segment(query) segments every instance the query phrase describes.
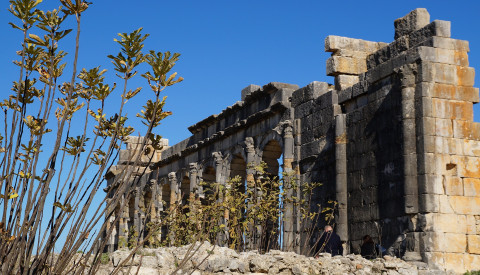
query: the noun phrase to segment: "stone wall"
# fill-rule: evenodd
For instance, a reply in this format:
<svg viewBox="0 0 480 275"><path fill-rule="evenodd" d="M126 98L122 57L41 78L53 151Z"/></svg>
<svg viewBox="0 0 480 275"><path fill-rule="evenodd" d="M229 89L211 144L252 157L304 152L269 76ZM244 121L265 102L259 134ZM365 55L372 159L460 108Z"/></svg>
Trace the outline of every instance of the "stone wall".
<svg viewBox="0 0 480 275"><path fill-rule="evenodd" d="M479 91L474 86L474 70L468 63L468 42L450 38L450 22L436 20L432 22L426 9L417 9L395 21L395 40L389 44L329 35L325 41L325 50L333 54L327 61L327 74L334 77L334 85L315 81L302 88L292 84L272 83L262 86L251 85L242 90L241 100L217 115L213 115L190 127L193 136L171 147L165 146L161 152L153 152L153 161L140 181L132 180L135 196L125 209L116 209L114 214L122 216L113 226L118 229L109 241L111 249L118 247L118 239L132 223L140 227L148 219L140 206L152 203L155 214L165 209L162 200L168 204L181 202L181 198L191 193L202 196L199 181L213 181L224 184L230 176L240 175L246 181L252 180L254 171L247 168L247 163L268 162L271 174L277 174L281 164L284 171L295 171L300 182L321 182L324 186L316 191L312 208L329 200L338 201L335 228L349 252L357 252L363 236L369 234L388 249L388 253L412 261L422 261L434 268L459 271L480 269L480 124L473 121L473 104L479 102ZM284 226L284 242L294 242L293 250L300 251L306 234L300 230L296 210L287 205ZM126 150L121 152L118 166L110 170L107 190L111 194L115 189L116 171L128 164L138 140L133 138Z"/></svg>

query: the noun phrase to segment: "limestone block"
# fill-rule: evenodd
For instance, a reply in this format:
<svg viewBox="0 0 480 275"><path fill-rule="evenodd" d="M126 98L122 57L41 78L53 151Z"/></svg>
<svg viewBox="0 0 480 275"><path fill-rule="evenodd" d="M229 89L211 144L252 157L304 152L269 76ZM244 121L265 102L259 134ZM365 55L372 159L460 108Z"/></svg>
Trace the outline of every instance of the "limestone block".
<svg viewBox="0 0 480 275"><path fill-rule="evenodd" d="M435 175L426 174L418 176L419 192L422 194L436 194L440 195L445 193L444 188L443 181L443 177L439 175Z"/></svg>
<svg viewBox="0 0 480 275"><path fill-rule="evenodd" d="M445 264L445 253L439 252L424 252L422 257L424 261L428 264L430 268L432 268L444 270Z"/></svg>
<svg viewBox="0 0 480 275"><path fill-rule="evenodd" d="M480 197L474 197L454 196L449 196L448 199L449 200L449 204L455 212L456 213L460 214L464 214L475 215L480 213Z"/></svg>
<svg viewBox="0 0 480 275"><path fill-rule="evenodd" d="M386 43L369 41L358 39L329 35L325 40L325 52L336 52L339 50L346 50L362 52L371 53L387 45Z"/></svg>
<svg viewBox="0 0 480 275"><path fill-rule="evenodd" d="M421 241L421 245L425 251L432 252L440 252L463 253L466 251L467 243L467 238L465 234L450 233L434 232L425 232Z"/></svg>
<svg viewBox="0 0 480 275"><path fill-rule="evenodd" d="M466 254L460 253L445 253L445 270L452 272L466 271L465 270L464 263L464 259Z"/></svg>
<svg viewBox="0 0 480 275"><path fill-rule="evenodd" d="M430 16L427 10L423 8L418 8L401 18L394 20L395 31L395 35L394 40L400 37L408 34L414 31L422 28L430 23Z"/></svg>
<svg viewBox="0 0 480 275"><path fill-rule="evenodd" d="M476 220L476 219L474 215L466 215L466 233L470 235L474 235L478 233L480 233L477 229Z"/></svg>
<svg viewBox="0 0 480 275"><path fill-rule="evenodd" d="M255 91L261 89L261 86L256 85L252 84L251 84L246 87L242 89L241 94L241 100L244 101L246 97Z"/></svg>
<svg viewBox="0 0 480 275"><path fill-rule="evenodd" d="M438 83L453 84L457 84L457 66L447 64L439 63L434 63L434 81Z"/></svg>
<svg viewBox="0 0 480 275"><path fill-rule="evenodd" d="M439 63L442 63L459 66L468 67L469 63L468 59L468 55L466 51L458 51L446 49L421 46L417 48L418 54L423 61L427 61Z"/></svg>
<svg viewBox="0 0 480 275"><path fill-rule="evenodd" d="M340 74L335 77L335 88L337 91L341 91L347 88L352 86L357 83L358 83L359 79L359 77L355 75L346 75Z"/></svg>
<svg viewBox="0 0 480 275"><path fill-rule="evenodd" d="M449 119L436 118L435 121L435 133L437 136L448 137L453 137L453 130L452 121Z"/></svg>
<svg viewBox="0 0 480 275"><path fill-rule="evenodd" d="M458 177L445 177L444 181L445 185L445 194L448 195L459 196L463 196L464 192L463 188L464 190L462 179Z"/></svg>
<svg viewBox="0 0 480 275"><path fill-rule="evenodd" d="M459 159L460 161L458 164L458 175L462 177L471 178L480 178L480 158L478 157L474 157L466 156Z"/></svg>
<svg viewBox="0 0 480 275"><path fill-rule="evenodd" d="M467 234L467 219L465 215L450 214L438 213L428 213L420 216L420 224L422 231L426 232L431 231L449 233Z"/></svg>
<svg viewBox="0 0 480 275"><path fill-rule="evenodd" d="M328 76L334 76L340 74L344 74L357 75L366 71L367 69L366 64L366 60L349 57L337 56L332 56L326 61L327 66L326 70Z"/></svg>
<svg viewBox="0 0 480 275"><path fill-rule="evenodd" d="M467 54L470 50L469 47L469 43L468 41L449 38L436 36L433 36L422 43L419 45L425 46L439 48L458 51L467 52Z"/></svg>
<svg viewBox="0 0 480 275"><path fill-rule="evenodd" d="M456 68L457 84L461 86L472 86L474 85L475 77L475 72L474 68L469 67L457 66Z"/></svg>
<svg viewBox="0 0 480 275"><path fill-rule="evenodd" d="M467 235L468 245L468 253L475 254L480 254L480 235Z"/></svg>
<svg viewBox="0 0 480 275"><path fill-rule="evenodd" d="M419 195L419 207L421 212L439 212L440 208L439 195L433 194L423 194Z"/></svg>
<svg viewBox="0 0 480 275"><path fill-rule="evenodd" d="M467 139L476 140L476 141L480 140L480 123L469 121L455 120L453 121L454 137L457 138L463 138Z"/></svg>
<svg viewBox="0 0 480 275"><path fill-rule="evenodd" d="M439 205L439 212L442 213L447 214L451 214L455 213L450 200L451 196L443 195L438 195Z"/></svg>
<svg viewBox="0 0 480 275"><path fill-rule="evenodd" d="M479 101L479 95L478 88L452 85L447 84L435 83L432 88L430 96L438 98L445 99L465 101L473 102L475 103ZM429 96L428 94L423 96Z"/></svg>
<svg viewBox="0 0 480 275"><path fill-rule="evenodd" d="M472 254L466 254L464 258L464 266L465 270L470 270L468 271L475 270L480 270L480 255Z"/></svg>
<svg viewBox="0 0 480 275"><path fill-rule="evenodd" d="M475 196L480 197L480 179L476 178L464 178L463 181L464 192L464 196L475 197Z"/></svg>
<svg viewBox="0 0 480 275"><path fill-rule="evenodd" d="M459 143L460 140L452 138L438 137L436 137L436 152L438 153L455 155L453 154L462 154L462 151L461 142ZM458 149L457 146L461 146Z"/></svg>

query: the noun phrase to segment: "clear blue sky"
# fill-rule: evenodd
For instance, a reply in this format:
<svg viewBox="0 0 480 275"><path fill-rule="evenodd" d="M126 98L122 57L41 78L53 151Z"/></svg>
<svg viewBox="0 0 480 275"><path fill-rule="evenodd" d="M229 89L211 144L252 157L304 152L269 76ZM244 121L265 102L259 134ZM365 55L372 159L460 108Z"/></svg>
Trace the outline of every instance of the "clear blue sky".
<svg viewBox="0 0 480 275"><path fill-rule="evenodd" d="M174 113L156 131L169 140L172 145L190 136L187 127L211 115L219 112L240 99L240 90L250 84L264 85L273 81L290 83L304 86L313 81L325 81L333 84L333 78L325 76L325 63L330 54L324 52L324 38L329 35L338 35L374 41L392 42L394 34L393 21L418 7L428 8L432 20L437 19L452 21L452 37L470 41L469 61L472 67L478 67L480 63L480 1L468 0L340 1L287 1L283 0L269 1L250 0L234 1L225 0L207 1L156 1L96 0L84 15L81 36L79 70L83 67L90 68L100 65L108 70L107 82L119 82L106 55L118 53L118 47L113 41L118 32L130 32L140 27L151 36L146 43L146 50L180 52L182 56L175 69L186 80L164 91L168 97L166 108ZM1 69L0 85L4 96L8 95L12 81L18 78L17 68L10 62L16 58L15 51L19 49L20 33L12 29L7 23L14 20L7 10L7 0L0 9L2 42L0 46L0 58ZM144 80L139 78L128 88L145 87L139 99L128 102L127 111L132 120L136 121L134 115L139 112L142 103L151 95ZM73 55L74 33L71 33L65 44L59 46ZM42 7L53 8L57 6L57 1L45 0ZM475 105L475 120L480 122L480 109ZM475 83L480 83L478 75Z"/></svg>

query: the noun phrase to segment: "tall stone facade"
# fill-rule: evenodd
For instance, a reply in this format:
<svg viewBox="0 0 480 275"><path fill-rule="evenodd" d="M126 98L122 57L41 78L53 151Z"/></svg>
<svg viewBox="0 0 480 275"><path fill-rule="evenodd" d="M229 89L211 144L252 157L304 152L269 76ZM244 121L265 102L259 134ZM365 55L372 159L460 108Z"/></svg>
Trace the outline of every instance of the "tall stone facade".
<svg viewBox="0 0 480 275"><path fill-rule="evenodd" d="M321 182L325 185L315 196L315 201L322 202L332 199L337 201L336 230L350 252L356 252L364 235L368 234L379 240L389 253L413 261L422 261L435 268L459 271L480 269L480 124L473 121L473 104L479 102L479 90L474 87L474 70L468 63L469 42L450 38L450 22L437 20L432 22L426 9L417 9L395 21L395 39L391 44L334 36L325 39L325 50L333 54L327 61L327 74L335 77L334 85L315 81L304 87L281 83L270 83L262 87L251 85L242 90L240 101L188 128L193 135L170 148L166 139L163 151L151 153L152 161L147 170L133 186L135 193L126 208L114 212L121 217L109 226L115 227L109 245L113 250L118 244L119 236L127 234L130 226L143 227L146 221L158 220L158 213L173 202L182 203L181 199L191 193L202 195L199 181L225 183L228 178L238 175L248 182L254 172L246 164L266 162L272 174L278 174L280 162L284 171L295 171L300 182ZM295 242L294 250L300 251L303 235L298 229L298 216L287 205L287 218L283 228L284 242ZM115 189L115 171L127 163L139 139L134 137L120 155L119 164L107 174L109 194ZM153 208L149 218L141 211L149 203Z"/></svg>

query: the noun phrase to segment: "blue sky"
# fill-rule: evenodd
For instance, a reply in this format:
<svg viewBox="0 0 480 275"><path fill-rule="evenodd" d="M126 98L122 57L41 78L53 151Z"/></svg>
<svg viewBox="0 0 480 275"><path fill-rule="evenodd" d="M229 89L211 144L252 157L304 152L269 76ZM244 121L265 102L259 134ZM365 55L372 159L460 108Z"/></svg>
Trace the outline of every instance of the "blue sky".
<svg viewBox="0 0 480 275"><path fill-rule="evenodd" d="M208 1L117 1L95 1L83 16L79 67L91 68L100 65L109 70L107 81L119 82L106 55L116 53L119 49L113 41L118 32L129 32L140 27L150 36L146 43L146 49L177 52L182 54L175 70L185 78L183 82L164 91L168 98L166 106L174 114L162 123L157 132L170 140L170 144L174 144L190 136L187 127L233 104L240 99L240 90L250 84L264 85L273 81L290 83L304 86L313 81L325 81L333 84L333 78L325 76L325 62L330 53L324 53L324 38L330 34L375 41L392 42L394 33L393 21L418 7L426 7L430 13L431 19L452 20L452 38L470 40L470 65L475 68L480 62L480 2L468 0L450 1L427 0L421 1L338 1L334 2L314 1L230 1L226 0ZM18 41L18 34L6 24L13 19L8 13L6 4L0 12L2 34L7 37L1 45L1 87L9 88L12 80L17 78L17 74L11 62L19 45L9 41ZM128 88L145 87L139 99L128 103L127 110L132 120L140 108L140 104L151 95L144 80L139 78ZM43 6L53 8L57 1L46 0ZM476 105L475 120L480 122L480 110ZM64 50L73 52L72 44L66 43ZM70 33L70 40L74 40L74 34Z"/></svg>
<svg viewBox="0 0 480 275"><path fill-rule="evenodd" d="M324 38L329 35L338 35L374 41L392 42L394 34L393 21L418 7L428 8L432 20L437 19L452 21L452 37L470 41L469 61L472 67L480 66L480 1L470 0L449 1L445 0L363 1L288 1L282 0L270 1L252 0L234 1L225 0L207 1L134 1L118 0L114 1L96 0L83 16L80 50L79 69L100 66L107 69L107 83L119 82L106 55L117 53L119 49L113 40L119 32L130 32L142 26L150 36L146 43L146 50L179 52L183 55L174 70L186 80L164 91L168 97L166 108L174 114L165 120L156 132L169 140L172 145L190 136L187 127L213 114L220 112L240 99L240 91L250 84L264 85L272 81L296 84L302 87L313 81L322 81L333 83L333 78L325 76L325 63L330 54L324 52ZM16 59L15 51L20 49L20 33L12 29L7 23L15 19L6 11L8 6L5 0L0 8L0 30L3 36L0 46L0 64L2 95L8 96L12 81L18 79L18 71L11 61ZM134 116L141 108L141 104L152 95L142 78L137 78L128 88L145 87L138 99L128 101L126 109L134 125L140 125ZM61 48L73 54L74 33L71 33ZM58 6L57 1L45 0L42 6L50 9ZM475 106L475 120L480 122L480 108ZM139 127L140 134L145 130ZM476 75L476 84L480 79Z"/></svg>

